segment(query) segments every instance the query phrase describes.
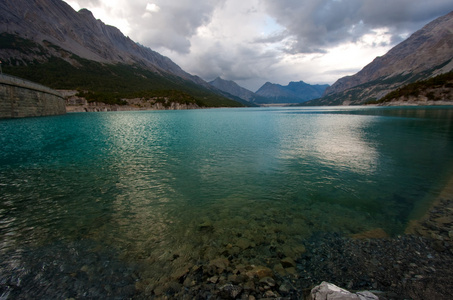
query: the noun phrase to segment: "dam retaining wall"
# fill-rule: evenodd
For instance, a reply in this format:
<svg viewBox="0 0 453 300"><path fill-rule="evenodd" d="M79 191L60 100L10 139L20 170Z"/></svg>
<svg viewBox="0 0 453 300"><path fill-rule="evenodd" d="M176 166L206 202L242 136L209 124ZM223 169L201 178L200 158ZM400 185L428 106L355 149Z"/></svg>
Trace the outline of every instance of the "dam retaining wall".
<svg viewBox="0 0 453 300"><path fill-rule="evenodd" d="M60 115L66 113L65 101L62 95L58 92L45 86L12 76L3 74L0 74L0 118L14 118L31 117L55 115Z"/></svg>

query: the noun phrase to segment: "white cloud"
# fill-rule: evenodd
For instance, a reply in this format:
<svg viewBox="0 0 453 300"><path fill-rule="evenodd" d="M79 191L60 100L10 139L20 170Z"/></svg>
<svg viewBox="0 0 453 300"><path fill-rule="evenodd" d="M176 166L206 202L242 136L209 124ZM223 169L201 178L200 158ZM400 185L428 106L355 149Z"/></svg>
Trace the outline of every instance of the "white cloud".
<svg viewBox="0 0 453 300"><path fill-rule="evenodd" d="M197 0L126 0L67 0L69 4L78 9L85 7L91 10L95 16L104 22L118 27L124 34L172 59L185 70L208 81L218 76L234 81L254 91L267 81L284 84L293 81L303 80L310 83L333 83L337 78L355 73L379 55L383 55L393 46L431 20L453 10L453 3L449 0L381 0L279 0Z"/></svg>
<svg viewBox="0 0 453 300"><path fill-rule="evenodd" d="M160 11L160 7L153 3L148 3L146 7L146 11L148 11L152 13L154 12L158 12Z"/></svg>
<svg viewBox="0 0 453 300"><path fill-rule="evenodd" d="M124 0L111 0L107 1L103 0L64 0L77 11L83 8L89 9L97 19L99 19L106 24L114 26L120 29L124 35L128 35L131 31L131 24L135 23L133 19L128 17L128 10L125 6Z"/></svg>

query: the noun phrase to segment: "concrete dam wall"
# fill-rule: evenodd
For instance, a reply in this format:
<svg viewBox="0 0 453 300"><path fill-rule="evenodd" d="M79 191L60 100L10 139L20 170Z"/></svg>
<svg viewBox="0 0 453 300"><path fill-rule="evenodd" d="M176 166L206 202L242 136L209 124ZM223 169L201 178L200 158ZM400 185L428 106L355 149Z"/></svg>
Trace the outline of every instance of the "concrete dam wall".
<svg viewBox="0 0 453 300"><path fill-rule="evenodd" d="M13 118L30 117L56 115L66 114L65 101L60 93L47 87L19 78L12 76L1 74L0 77L0 118Z"/></svg>

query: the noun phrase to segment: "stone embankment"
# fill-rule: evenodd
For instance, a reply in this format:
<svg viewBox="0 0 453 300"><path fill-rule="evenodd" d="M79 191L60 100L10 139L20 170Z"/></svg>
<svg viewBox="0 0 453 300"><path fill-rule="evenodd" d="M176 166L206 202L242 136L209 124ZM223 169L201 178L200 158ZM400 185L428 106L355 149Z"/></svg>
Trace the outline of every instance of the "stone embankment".
<svg viewBox="0 0 453 300"><path fill-rule="evenodd" d="M60 93L47 87L19 78L3 74L0 74L0 118L13 118L30 117L54 115L58 115L65 114L66 112L64 99Z"/></svg>

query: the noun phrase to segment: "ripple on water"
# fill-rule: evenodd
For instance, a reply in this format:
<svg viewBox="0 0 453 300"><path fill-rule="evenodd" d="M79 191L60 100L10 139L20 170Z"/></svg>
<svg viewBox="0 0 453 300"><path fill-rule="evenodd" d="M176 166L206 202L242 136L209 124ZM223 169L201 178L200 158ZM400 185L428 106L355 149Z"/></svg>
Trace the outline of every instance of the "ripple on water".
<svg viewBox="0 0 453 300"><path fill-rule="evenodd" d="M437 194L452 162L453 144L448 125L449 115L434 119L430 116L383 114L369 111L281 109L259 110L209 110L205 111L92 114L76 114L60 117L0 122L2 143L0 147L0 223L2 266L0 273L1 294L22 298L35 294L43 298L59 295L66 298L88 297L133 296L135 291L147 295L163 294L204 280L213 285L227 284L232 273L242 286L262 283L247 279L247 274L270 271L274 277L296 278L299 271L291 264L304 254L307 241L316 232L334 232L347 235L377 231L396 236L403 231L412 212L428 203Z"/></svg>

